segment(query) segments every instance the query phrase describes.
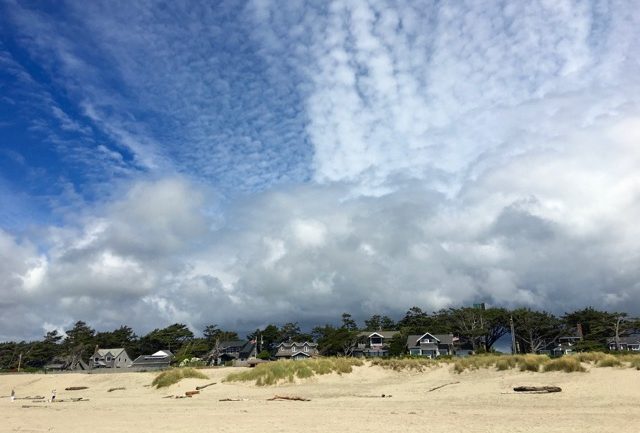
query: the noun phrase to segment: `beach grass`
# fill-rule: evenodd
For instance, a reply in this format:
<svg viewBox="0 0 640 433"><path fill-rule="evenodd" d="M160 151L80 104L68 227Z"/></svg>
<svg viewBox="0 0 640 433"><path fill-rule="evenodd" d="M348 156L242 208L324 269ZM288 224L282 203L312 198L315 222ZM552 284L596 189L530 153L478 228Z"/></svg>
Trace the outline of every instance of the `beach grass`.
<svg viewBox="0 0 640 433"><path fill-rule="evenodd" d="M379 366L385 369L388 369L396 371L403 371L407 370L412 371L423 371L438 365L443 361L437 360L438 361L428 358L375 358L371 360L371 366Z"/></svg>
<svg viewBox="0 0 640 433"><path fill-rule="evenodd" d="M318 358L307 360L283 360L261 364L247 371L229 374L224 380L225 382L246 381L255 381L255 384L259 386L274 385L283 382L295 382L296 379L304 379L319 375L323 375L333 373L344 374L352 372L353 367L363 365L363 361L356 358Z"/></svg>
<svg viewBox="0 0 640 433"><path fill-rule="evenodd" d="M586 370L582 365L580 361L577 357L573 356L564 356L560 358L550 359L543 364L543 371L546 372L557 371L561 371L569 373L574 372L585 372Z"/></svg>
<svg viewBox="0 0 640 433"><path fill-rule="evenodd" d="M175 369L168 370L161 373L153 380L152 385L157 388L161 388L170 386L177 383L183 379L188 378L209 379L206 375L199 371L193 368L173 368Z"/></svg>

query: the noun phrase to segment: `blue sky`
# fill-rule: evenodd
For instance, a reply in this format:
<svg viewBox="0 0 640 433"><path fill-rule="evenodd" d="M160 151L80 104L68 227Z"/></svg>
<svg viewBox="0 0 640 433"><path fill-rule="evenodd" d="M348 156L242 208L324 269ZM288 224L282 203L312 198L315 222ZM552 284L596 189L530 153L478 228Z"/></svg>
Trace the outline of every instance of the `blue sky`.
<svg viewBox="0 0 640 433"><path fill-rule="evenodd" d="M210 323L241 329L291 320L303 323L335 321L344 310L361 319L376 312L399 316L413 304L429 310L482 301L495 305L540 307L557 312L588 305L640 313L639 245L640 185L637 169L640 158L640 9L624 1L443 2L431 1L284 1L272 0L205 2L37 2L5 0L0 3L0 260L0 339L33 337L83 318L101 329L128 323L141 330L181 320L197 331Z"/></svg>

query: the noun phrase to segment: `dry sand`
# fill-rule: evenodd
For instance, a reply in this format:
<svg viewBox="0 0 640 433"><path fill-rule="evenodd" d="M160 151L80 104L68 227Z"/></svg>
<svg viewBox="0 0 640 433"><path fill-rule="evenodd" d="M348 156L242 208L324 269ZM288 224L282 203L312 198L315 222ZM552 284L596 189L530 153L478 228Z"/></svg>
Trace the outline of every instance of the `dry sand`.
<svg viewBox="0 0 640 433"><path fill-rule="evenodd" d="M316 377L297 384L261 387L248 383L221 383L222 378L237 368L203 370L211 380L188 379L168 388L157 390L149 386L155 373L83 374L31 374L0 375L0 432L62 432L67 433L142 432L351 432L374 431L399 432L413 431L448 432L640 432L640 372L632 369L592 368L588 373L539 373L483 370L456 374L446 365L423 373L386 371L378 367L357 367L352 374ZM57 389L57 399L66 400L76 396L90 399L84 402L33 403L29 400L9 401L10 389L15 389L17 397L40 395L48 397L52 389ZM519 385L558 385L564 390L556 394L524 395L513 393L512 388ZM212 381L218 382L192 398L163 400L163 396L180 394ZM266 401L275 394L301 396L312 401ZM71 386L89 386L85 391L64 391ZM451 382L460 382L431 392L427 390ZM219 402L222 398L237 398L243 401ZM110 392L106 390L116 387L127 389ZM380 398L383 393L392 398Z"/></svg>

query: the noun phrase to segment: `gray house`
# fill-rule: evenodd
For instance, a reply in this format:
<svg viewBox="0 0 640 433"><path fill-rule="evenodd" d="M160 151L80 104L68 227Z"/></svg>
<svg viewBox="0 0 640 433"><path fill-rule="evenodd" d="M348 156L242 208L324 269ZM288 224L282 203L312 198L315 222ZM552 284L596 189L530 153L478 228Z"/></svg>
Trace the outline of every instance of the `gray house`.
<svg viewBox="0 0 640 433"><path fill-rule="evenodd" d="M131 367L138 369L152 370L156 370L168 368L173 360L175 356L168 350L162 350L158 351L151 355L142 355L135 359L131 365Z"/></svg>
<svg viewBox="0 0 640 433"><path fill-rule="evenodd" d="M131 365L132 361L124 348L113 348L111 349L97 349L91 357L89 361L89 366L91 369L98 368L125 368Z"/></svg>
<svg viewBox="0 0 640 433"><path fill-rule="evenodd" d="M84 371L89 370L89 366L78 356L68 356L66 357L55 357L48 363L44 367L44 371Z"/></svg>
<svg viewBox="0 0 640 433"><path fill-rule="evenodd" d="M454 338L452 334L432 334L427 332L421 335L412 335L408 336L406 344L407 349L410 355L415 356L420 356L434 358L444 355L454 355Z"/></svg>
<svg viewBox="0 0 640 433"><path fill-rule="evenodd" d="M218 343L215 348L208 353L205 358L209 365L223 365L228 362L246 361L257 356L256 349L257 349L255 341L238 340L230 340L228 341L223 341Z"/></svg>
<svg viewBox="0 0 640 433"><path fill-rule="evenodd" d="M306 342L301 343L295 342L282 342L277 346L277 350L275 357L279 359L295 359L293 360L308 359L316 356L319 354L316 343Z"/></svg>
<svg viewBox="0 0 640 433"><path fill-rule="evenodd" d="M399 334L399 331L366 331L358 334L359 343L353 352L353 356L358 357L384 357L388 356L388 346L390 341L395 335Z"/></svg>
<svg viewBox="0 0 640 433"><path fill-rule="evenodd" d="M640 351L640 333L636 332L625 334L619 337L619 346L620 347L616 348L616 343L615 338L608 339L608 344L609 350L613 351L617 350L626 351L632 351L636 352Z"/></svg>

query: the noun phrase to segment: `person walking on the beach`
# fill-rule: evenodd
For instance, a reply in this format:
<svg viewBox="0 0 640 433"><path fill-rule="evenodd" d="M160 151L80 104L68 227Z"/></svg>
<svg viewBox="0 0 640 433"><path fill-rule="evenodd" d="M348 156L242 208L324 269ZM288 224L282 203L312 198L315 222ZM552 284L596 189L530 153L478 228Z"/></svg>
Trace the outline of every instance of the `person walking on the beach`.
<svg viewBox="0 0 640 433"><path fill-rule="evenodd" d="M12 388L11 395L10 397L12 402L15 401L15 390L13 389Z"/></svg>
<svg viewBox="0 0 640 433"><path fill-rule="evenodd" d="M54 388L51 393L51 397L50 402L54 402L56 397L56 391Z"/></svg>

